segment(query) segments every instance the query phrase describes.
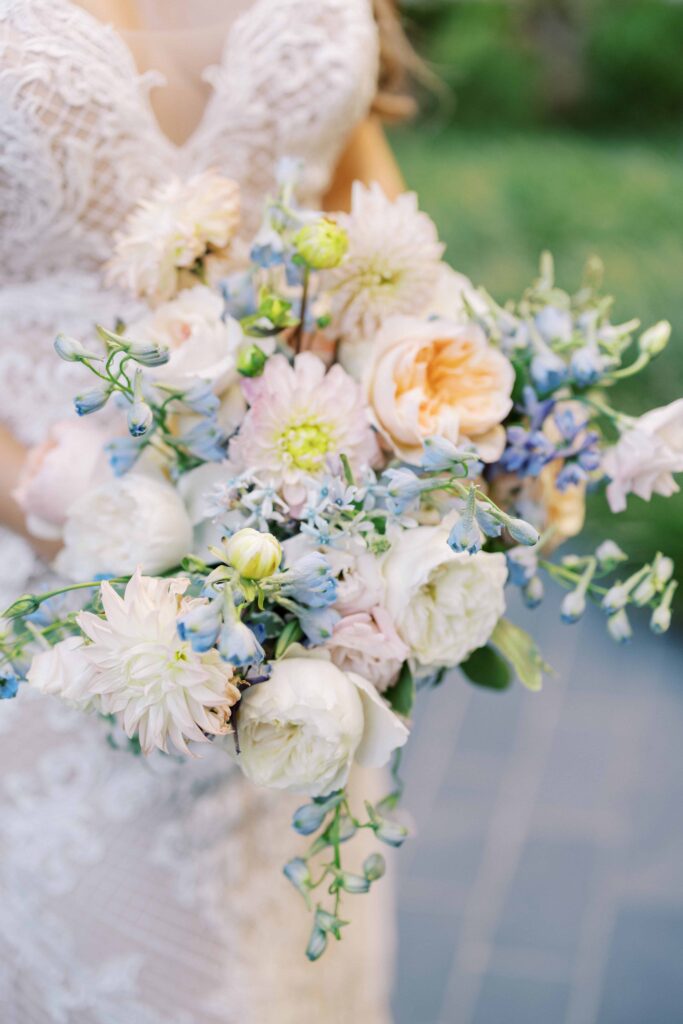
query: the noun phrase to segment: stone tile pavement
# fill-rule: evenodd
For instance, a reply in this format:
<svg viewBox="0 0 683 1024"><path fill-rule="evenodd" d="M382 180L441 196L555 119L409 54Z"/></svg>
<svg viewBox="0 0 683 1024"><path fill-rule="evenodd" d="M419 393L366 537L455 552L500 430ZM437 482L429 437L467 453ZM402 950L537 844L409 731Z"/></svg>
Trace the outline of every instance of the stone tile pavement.
<svg viewBox="0 0 683 1024"><path fill-rule="evenodd" d="M682 1024L683 1010L683 646L680 637L654 638L643 623L630 646L617 648L608 637L599 611L573 626L563 625L550 601L538 612L515 611L515 621L531 626L558 673L537 696L517 686L503 694L476 689L455 676L420 699L413 740L405 760L406 798L418 834L399 855L399 949L394 1002L395 1024Z"/></svg>

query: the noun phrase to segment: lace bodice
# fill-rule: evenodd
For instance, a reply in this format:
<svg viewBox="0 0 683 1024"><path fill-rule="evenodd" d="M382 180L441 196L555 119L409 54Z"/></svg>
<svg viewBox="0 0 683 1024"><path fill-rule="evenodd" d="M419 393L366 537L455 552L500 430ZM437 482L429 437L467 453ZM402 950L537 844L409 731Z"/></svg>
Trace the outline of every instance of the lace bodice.
<svg viewBox="0 0 683 1024"><path fill-rule="evenodd" d="M287 826L292 804L244 785L215 750L194 764L147 763L110 749L94 723L23 690L0 709L0 994L3 1024L234 1024L385 1021L386 955L381 916L368 898L356 903L354 931L325 963L309 966L302 954L310 921L280 871L281 862L300 848ZM53 356L51 340L58 329L85 338L96 321L108 323L133 311L125 298L103 288L100 274L113 234L137 198L171 174L188 175L211 166L238 180L242 188L244 237L256 231L263 196L272 188L277 157L291 154L305 160L302 200L317 205L349 132L369 107L375 88L378 46L369 0L256 0L229 26L220 64L207 72L212 92L201 122L184 145L176 146L162 133L148 99L158 78L154 72L140 75L122 37L68 0L0 0L0 416L27 444L40 440L50 422L69 413L77 370ZM27 548L0 530L0 604L22 588L32 562Z"/></svg>
<svg viewBox="0 0 683 1024"><path fill-rule="evenodd" d="M149 102L149 90L161 82L155 71L140 75L123 37L68 0L0 0L0 272L3 285L0 301L0 371L3 383L2 414L27 441L43 434L46 424L64 409L66 368L53 387L55 366L50 348L51 334L58 328L78 333L122 310L122 297L101 292L97 273L111 252L112 236L136 199L173 173L184 176L212 166L239 181L242 191L242 235L248 239L257 230L263 199L273 186L277 158L287 154L304 160L301 200L317 205L349 132L367 111L375 91L377 68L377 33L368 0L255 0L227 29L221 63L204 72L213 89L199 125L182 146L175 145L163 134ZM46 359L48 387L41 378Z"/></svg>

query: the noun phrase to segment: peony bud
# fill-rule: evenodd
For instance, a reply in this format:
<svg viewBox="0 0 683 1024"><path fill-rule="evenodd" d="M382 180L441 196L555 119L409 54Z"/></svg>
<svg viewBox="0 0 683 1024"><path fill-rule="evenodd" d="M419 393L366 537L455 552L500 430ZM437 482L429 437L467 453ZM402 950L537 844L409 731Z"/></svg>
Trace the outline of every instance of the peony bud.
<svg viewBox="0 0 683 1024"><path fill-rule="evenodd" d="M254 580L260 580L273 575L279 566L282 556L282 549L276 538L268 533L263 533L251 528L242 528L226 541L225 548L226 559L229 565L236 569L245 579Z"/></svg>
<svg viewBox="0 0 683 1024"><path fill-rule="evenodd" d="M339 265L348 247L348 237L344 229L335 222L327 218L323 218L301 228L294 240L298 254L309 268L316 270L330 269Z"/></svg>

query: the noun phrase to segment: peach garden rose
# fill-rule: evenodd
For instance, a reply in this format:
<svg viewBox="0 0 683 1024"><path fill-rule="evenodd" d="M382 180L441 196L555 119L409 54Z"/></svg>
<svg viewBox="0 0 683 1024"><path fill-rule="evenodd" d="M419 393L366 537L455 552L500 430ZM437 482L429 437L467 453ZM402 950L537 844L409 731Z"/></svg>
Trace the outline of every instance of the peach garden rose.
<svg viewBox="0 0 683 1024"><path fill-rule="evenodd" d="M459 325L444 319L425 320L411 317L393 317L385 322L375 341L373 356L365 380L368 401L379 430L398 456L408 462L419 463L424 439L437 434L460 446L472 443L483 461L493 461L500 456L506 441L502 422L512 407L513 368L505 356L488 342L482 330L475 324Z"/></svg>

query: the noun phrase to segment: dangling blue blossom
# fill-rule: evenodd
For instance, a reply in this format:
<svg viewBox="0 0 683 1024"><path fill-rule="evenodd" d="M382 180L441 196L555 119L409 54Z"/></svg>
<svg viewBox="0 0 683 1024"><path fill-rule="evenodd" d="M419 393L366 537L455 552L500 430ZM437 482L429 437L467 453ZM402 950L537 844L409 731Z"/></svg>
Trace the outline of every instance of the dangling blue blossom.
<svg viewBox="0 0 683 1024"><path fill-rule="evenodd" d="M265 653L254 631L235 616L227 620L221 628L218 639L218 650L223 659L236 667L244 667L261 663L265 658Z"/></svg>
<svg viewBox="0 0 683 1024"><path fill-rule="evenodd" d="M15 697L18 691L20 681L13 671L4 669L0 673L0 700L5 699L11 699Z"/></svg>
<svg viewBox="0 0 683 1024"><path fill-rule="evenodd" d="M473 554L481 550L482 541L481 532L472 514L465 511L455 522L449 534L448 543L452 550L459 553L467 552Z"/></svg>
<svg viewBox="0 0 683 1024"><path fill-rule="evenodd" d="M449 470L453 476L462 477L473 477L478 475L483 468L474 452L458 449L454 444L443 437L435 435L424 440L421 467L428 472Z"/></svg>
<svg viewBox="0 0 683 1024"><path fill-rule="evenodd" d="M335 609L328 607L310 608L298 607L295 612L305 636L312 645L317 646L324 644L332 635L334 629L341 616Z"/></svg>
<svg viewBox="0 0 683 1024"><path fill-rule="evenodd" d="M400 467L386 469L381 478L381 482L385 489L387 507L393 515L400 516L417 501L422 493L434 486L434 478L421 478L412 470L407 467Z"/></svg>
<svg viewBox="0 0 683 1024"><path fill-rule="evenodd" d="M104 407L111 396L111 387L97 386L76 396L74 403L76 411L79 416L83 416L88 415Z"/></svg>
<svg viewBox="0 0 683 1024"><path fill-rule="evenodd" d="M487 537L493 538L501 535L503 527L503 523L500 519L485 502L477 501L475 508L475 515L476 521L479 527Z"/></svg>
<svg viewBox="0 0 683 1024"><path fill-rule="evenodd" d="M254 315L258 307L258 300L252 275L248 270L231 274L221 280L219 287L226 306L226 314L238 320Z"/></svg>
<svg viewBox="0 0 683 1024"><path fill-rule="evenodd" d="M107 444L105 448L111 468L116 476L121 476L128 472L133 466L137 460L142 450L140 442L131 437L117 438Z"/></svg>
<svg viewBox="0 0 683 1024"><path fill-rule="evenodd" d="M222 616L221 601L217 596L208 602L192 606L178 619L177 626L178 634L183 641L189 641L196 652L203 653L215 646L222 624Z"/></svg>
<svg viewBox="0 0 683 1024"><path fill-rule="evenodd" d="M588 387L596 383L604 373L607 365L607 360L599 351L596 344L587 344L573 353L570 362L570 375L573 381L580 387Z"/></svg>
<svg viewBox="0 0 683 1024"><path fill-rule="evenodd" d="M509 549L506 554L510 582L515 586L524 587L536 576L538 569L537 552L532 548L520 545Z"/></svg>
<svg viewBox="0 0 683 1024"><path fill-rule="evenodd" d="M291 567L278 574L274 579L281 595L312 608L322 608L333 604L337 595L337 582L331 565L321 552L312 552L303 556Z"/></svg>
<svg viewBox="0 0 683 1024"><path fill-rule="evenodd" d="M563 359L549 349L545 348L536 353L532 359L530 367L531 379L541 395L546 395L555 391L565 383L568 374L567 367Z"/></svg>
<svg viewBox="0 0 683 1024"><path fill-rule="evenodd" d="M220 400L213 390L211 384L205 381L199 379L183 392L181 401L184 406L194 412L200 415L210 417L217 413L220 407Z"/></svg>
<svg viewBox="0 0 683 1024"><path fill-rule="evenodd" d="M221 462L225 457L227 439L222 429L216 420L212 418L205 418L180 437L179 442L193 455L205 462Z"/></svg>

